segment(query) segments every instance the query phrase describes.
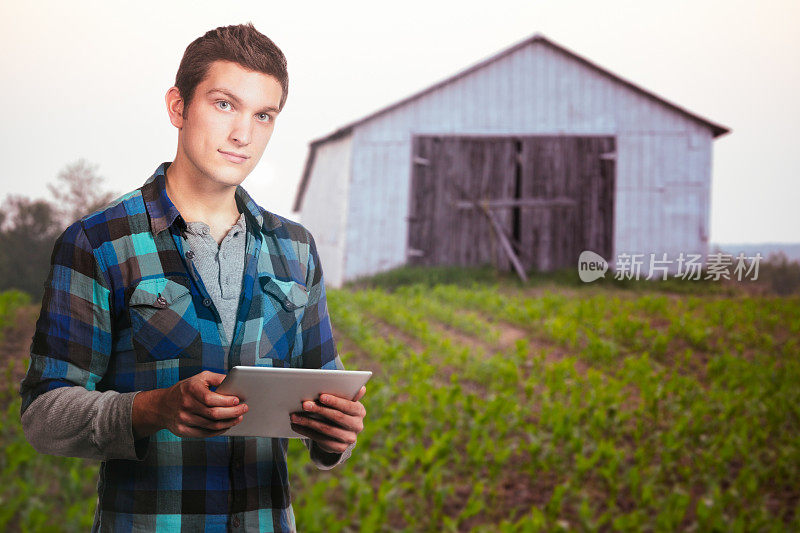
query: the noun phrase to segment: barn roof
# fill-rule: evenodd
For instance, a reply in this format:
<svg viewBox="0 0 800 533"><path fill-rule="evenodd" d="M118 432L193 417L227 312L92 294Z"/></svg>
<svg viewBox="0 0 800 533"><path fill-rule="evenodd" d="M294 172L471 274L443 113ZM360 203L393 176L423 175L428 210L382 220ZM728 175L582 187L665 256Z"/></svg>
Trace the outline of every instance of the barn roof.
<svg viewBox="0 0 800 533"><path fill-rule="evenodd" d="M299 211L308 184L316 153L317 147L323 144L349 135L357 126L424 96L452 82L484 67L533 43L540 42L578 61L587 67L649 98L683 115L708 127L712 132L714 138L728 133L730 129L721 125L717 124L667 100L662 97L631 82L594 63L572 51L548 39L542 34L537 32L531 36L472 65L439 82L343 126L329 134L309 142L309 150L293 207L293 211Z"/></svg>

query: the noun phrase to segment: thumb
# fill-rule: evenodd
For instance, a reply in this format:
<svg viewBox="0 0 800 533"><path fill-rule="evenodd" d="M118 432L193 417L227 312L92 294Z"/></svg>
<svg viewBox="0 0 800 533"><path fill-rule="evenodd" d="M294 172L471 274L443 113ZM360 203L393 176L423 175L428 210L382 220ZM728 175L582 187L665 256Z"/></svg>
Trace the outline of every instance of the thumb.
<svg viewBox="0 0 800 533"><path fill-rule="evenodd" d="M366 386L362 386L353 401L358 401L365 395L366 391Z"/></svg>

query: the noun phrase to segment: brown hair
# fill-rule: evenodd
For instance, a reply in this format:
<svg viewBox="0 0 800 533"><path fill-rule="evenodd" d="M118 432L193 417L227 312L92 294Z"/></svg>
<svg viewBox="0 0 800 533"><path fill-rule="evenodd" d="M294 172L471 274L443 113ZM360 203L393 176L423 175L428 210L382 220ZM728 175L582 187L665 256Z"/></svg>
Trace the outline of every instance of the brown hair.
<svg viewBox="0 0 800 533"><path fill-rule="evenodd" d="M256 30L252 23L220 27L209 31L191 43L185 51L177 72L175 83L184 101L184 116L186 114L196 88L205 78L212 63L217 60L224 60L234 62L247 69L273 76L281 84L282 92L279 110L283 109L288 93L288 75L286 58L274 42L265 35Z"/></svg>

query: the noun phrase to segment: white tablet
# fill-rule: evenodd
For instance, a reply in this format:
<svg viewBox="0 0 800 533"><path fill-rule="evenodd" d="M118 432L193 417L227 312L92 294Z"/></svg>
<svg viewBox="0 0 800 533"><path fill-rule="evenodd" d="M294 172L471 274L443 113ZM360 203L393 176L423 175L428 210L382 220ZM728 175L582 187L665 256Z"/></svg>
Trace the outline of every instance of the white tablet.
<svg viewBox="0 0 800 533"><path fill-rule="evenodd" d="M234 395L248 405L248 410L243 416L242 421L222 435L229 436L248 436L302 438L305 437L291 429L290 413L305 412L302 407L302 401L318 401L322 393L353 399L371 377L372 371L333 370L269 367L237 366L232 368L221 384L216 388L216 392L227 395Z"/></svg>

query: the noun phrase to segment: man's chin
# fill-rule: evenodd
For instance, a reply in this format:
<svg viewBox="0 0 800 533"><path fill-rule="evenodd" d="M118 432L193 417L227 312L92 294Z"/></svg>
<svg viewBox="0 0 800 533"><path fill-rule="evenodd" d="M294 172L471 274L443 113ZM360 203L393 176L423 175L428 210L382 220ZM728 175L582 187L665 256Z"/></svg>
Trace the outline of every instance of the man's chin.
<svg viewBox="0 0 800 533"><path fill-rule="evenodd" d="M224 165L214 169L209 175L212 181L221 185L227 185L225 186L235 187L241 184L250 172L250 168L245 171L241 166L235 169L227 168Z"/></svg>

